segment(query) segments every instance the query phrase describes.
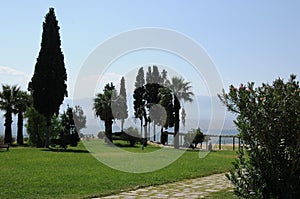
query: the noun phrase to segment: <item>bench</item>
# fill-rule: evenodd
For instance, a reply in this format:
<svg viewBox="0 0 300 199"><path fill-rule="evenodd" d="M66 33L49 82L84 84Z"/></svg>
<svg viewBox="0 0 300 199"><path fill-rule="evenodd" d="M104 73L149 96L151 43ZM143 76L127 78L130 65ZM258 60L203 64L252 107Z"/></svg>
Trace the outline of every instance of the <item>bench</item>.
<svg viewBox="0 0 300 199"><path fill-rule="evenodd" d="M6 148L8 152L9 148L9 144L0 144L0 148Z"/></svg>

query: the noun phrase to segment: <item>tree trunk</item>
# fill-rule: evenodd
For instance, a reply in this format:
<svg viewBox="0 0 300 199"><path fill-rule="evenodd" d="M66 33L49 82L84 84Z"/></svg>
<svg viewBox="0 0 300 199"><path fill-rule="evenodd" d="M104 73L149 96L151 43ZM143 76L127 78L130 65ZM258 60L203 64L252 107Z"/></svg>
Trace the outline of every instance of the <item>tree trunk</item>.
<svg viewBox="0 0 300 199"><path fill-rule="evenodd" d="M5 122L4 124L5 128L5 132L4 143L8 143L11 144L12 142L12 127L11 129L12 121L12 113L11 111L7 111L5 114Z"/></svg>
<svg viewBox="0 0 300 199"><path fill-rule="evenodd" d="M124 121L126 120L122 119L121 120L121 132L123 132L124 125Z"/></svg>
<svg viewBox="0 0 300 199"><path fill-rule="evenodd" d="M154 143L156 140L156 126L154 121L153 123L153 135Z"/></svg>
<svg viewBox="0 0 300 199"><path fill-rule="evenodd" d="M147 131L147 121L145 118L144 131L144 137L143 142L144 146L147 146L147 139L148 141L147 136L148 136Z"/></svg>
<svg viewBox="0 0 300 199"><path fill-rule="evenodd" d="M50 142L50 134L51 120L51 116L47 116L47 124L45 138L45 143L44 148L49 148Z"/></svg>
<svg viewBox="0 0 300 199"><path fill-rule="evenodd" d="M143 130L143 120L144 119L140 118L141 124L140 129L141 127L141 137L143 137L143 132L142 134Z"/></svg>
<svg viewBox="0 0 300 199"><path fill-rule="evenodd" d="M148 125L148 131L147 131L149 134L148 138L149 136L149 140L151 140L151 130L150 132L151 128L150 130L151 122L149 122Z"/></svg>
<svg viewBox="0 0 300 199"><path fill-rule="evenodd" d="M179 149L179 125L180 121L179 116L180 116L179 112L181 107L180 108L180 103L176 95L174 97L174 107L175 115L174 132L174 148Z"/></svg>
<svg viewBox="0 0 300 199"><path fill-rule="evenodd" d="M160 139L161 144L166 145L164 144L168 143L168 135L167 131L166 134L163 130L163 126L161 129L161 139L160 137L161 141Z"/></svg>
<svg viewBox="0 0 300 199"><path fill-rule="evenodd" d="M24 144L23 139L23 113L20 111L18 114L18 118L17 127L18 125L17 134L17 143L18 145L22 145Z"/></svg>
<svg viewBox="0 0 300 199"><path fill-rule="evenodd" d="M106 120L105 123L105 134L109 142L110 140L111 144L113 140L112 139L112 127L113 121L111 120Z"/></svg>

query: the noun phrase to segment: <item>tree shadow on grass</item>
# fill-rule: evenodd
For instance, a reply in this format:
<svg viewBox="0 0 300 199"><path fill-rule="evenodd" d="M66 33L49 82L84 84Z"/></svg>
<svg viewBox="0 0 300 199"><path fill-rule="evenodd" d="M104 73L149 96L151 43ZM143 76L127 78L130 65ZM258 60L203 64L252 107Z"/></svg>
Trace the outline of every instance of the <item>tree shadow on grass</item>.
<svg viewBox="0 0 300 199"><path fill-rule="evenodd" d="M80 149L76 150L77 149L67 149L65 150L61 148L48 148L46 149L42 149L42 151L51 152L55 152L70 153L90 153L88 150L84 150Z"/></svg>
<svg viewBox="0 0 300 199"><path fill-rule="evenodd" d="M113 145L114 145L121 148L129 148L127 147L134 148L140 148L140 147L136 145L132 146L131 147L130 143L126 144L128 143L124 144L126 143L113 143Z"/></svg>

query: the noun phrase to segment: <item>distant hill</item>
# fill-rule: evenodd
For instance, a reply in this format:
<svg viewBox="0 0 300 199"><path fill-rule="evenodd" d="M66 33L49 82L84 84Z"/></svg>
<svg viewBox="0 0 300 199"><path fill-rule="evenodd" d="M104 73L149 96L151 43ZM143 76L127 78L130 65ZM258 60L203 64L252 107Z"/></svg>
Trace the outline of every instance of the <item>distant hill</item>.
<svg viewBox="0 0 300 199"><path fill-rule="evenodd" d="M192 128L196 128L200 127L202 129L208 129L211 121L211 107L212 109L211 101L211 97L196 95L194 103L185 103L184 107L186 110L187 116L186 121L186 125L184 128L181 124L181 131L188 131ZM93 109L93 98L83 98L74 100L70 99L65 99L60 109L62 113L66 109L68 105L71 106L79 105L82 107L87 118L87 128L82 130L83 133L96 134L100 131L104 131L104 126L103 122L98 119L95 115ZM133 109L131 108L129 111L130 118L125 121L125 128L132 126L136 127L140 130L140 123L138 119L133 118ZM227 130L236 129L232 121L234 120L234 116L226 111L226 115L223 129ZM4 121L3 112L0 112L1 116L0 123L0 135L3 135L4 131ZM14 115L13 122L13 136L16 136L16 123L17 119ZM113 128L114 131L119 131L119 121L115 121ZM130 104L133 104L133 98L128 94L128 107L132 107ZM223 105L218 102L217 106L221 107ZM214 122L221 122L221 119ZM214 125L212 123L212 129L214 129ZM24 131L26 135L26 130L24 127ZM159 129L157 126L157 132Z"/></svg>

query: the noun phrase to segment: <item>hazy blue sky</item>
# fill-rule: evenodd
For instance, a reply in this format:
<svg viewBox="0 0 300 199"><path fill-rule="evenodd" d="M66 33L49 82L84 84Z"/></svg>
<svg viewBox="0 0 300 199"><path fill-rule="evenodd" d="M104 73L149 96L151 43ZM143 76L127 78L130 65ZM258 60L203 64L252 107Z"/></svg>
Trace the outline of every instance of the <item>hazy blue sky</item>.
<svg viewBox="0 0 300 199"><path fill-rule="evenodd" d="M71 93L79 70L90 53L100 44L109 38L122 32L138 28L149 27L165 28L180 32L194 40L202 46L214 62L223 80L225 88L232 84L250 81L261 82L270 82L279 76L287 79L291 73L300 74L300 1L220 1L203 1L199 0L183 1L164 1L158 0L148 1L132 0L120 1L107 0L67 1L15 1L1 1L0 14L0 75L1 83L16 84L21 85L23 89L27 89L27 82L31 78L38 53L40 49L42 23L49 7L54 7L59 24L62 42L62 46L69 77L68 82ZM118 70L110 71L110 75L118 77ZM158 63L169 65L171 63L164 63L162 58ZM153 64L158 60L152 59ZM147 59L147 63L152 61Z"/></svg>

